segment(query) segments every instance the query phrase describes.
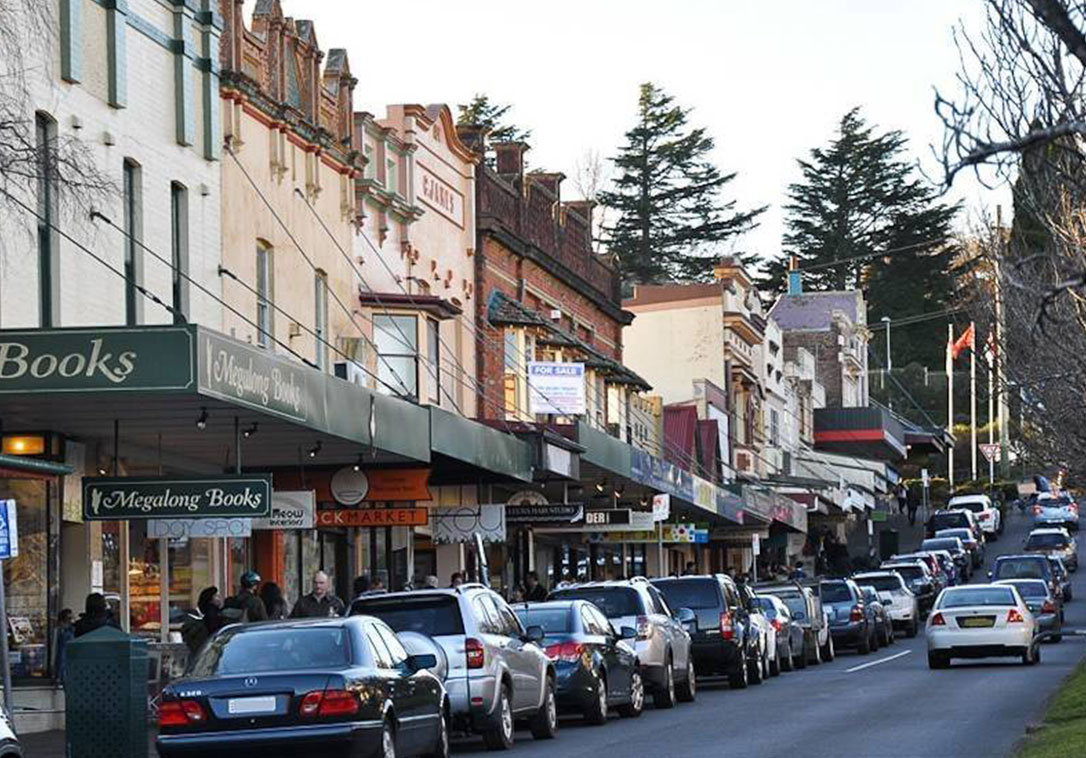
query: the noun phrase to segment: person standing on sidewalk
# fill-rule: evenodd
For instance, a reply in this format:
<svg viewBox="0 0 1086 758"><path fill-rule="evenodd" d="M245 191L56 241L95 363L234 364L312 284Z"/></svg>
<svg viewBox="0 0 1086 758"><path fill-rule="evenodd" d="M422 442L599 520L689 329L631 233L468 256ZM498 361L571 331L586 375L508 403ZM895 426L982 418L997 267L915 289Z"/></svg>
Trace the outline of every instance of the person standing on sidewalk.
<svg viewBox="0 0 1086 758"><path fill-rule="evenodd" d="M227 619L229 623L266 621L268 617L265 605L255 590L262 580L257 572L249 570L243 573L239 580L239 590L237 594L226 601L223 614Z"/></svg>
<svg viewBox="0 0 1086 758"><path fill-rule="evenodd" d="M345 610L344 602L329 592L330 584L328 575L322 571L318 571L314 574L311 593L299 599L295 605L291 614L290 618L324 618L343 615Z"/></svg>

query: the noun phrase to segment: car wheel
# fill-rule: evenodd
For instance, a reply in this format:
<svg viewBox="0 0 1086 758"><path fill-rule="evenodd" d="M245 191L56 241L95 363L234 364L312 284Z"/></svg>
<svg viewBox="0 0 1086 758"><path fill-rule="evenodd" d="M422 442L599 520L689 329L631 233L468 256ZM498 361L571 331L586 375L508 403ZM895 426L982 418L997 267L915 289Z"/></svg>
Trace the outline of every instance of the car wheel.
<svg viewBox="0 0 1086 758"><path fill-rule="evenodd" d="M806 641L805 641L798 656L794 660L794 665L796 669L804 669L807 667L809 660L809 656Z"/></svg>
<svg viewBox="0 0 1086 758"><path fill-rule="evenodd" d="M877 629L876 627L871 634L871 651L878 651L880 647L880 636Z"/></svg>
<svg viewBox="0 0 1086 758"><path fill-rule="evenodd" d="M585 718L586 722L592 725L600 725L606 723L608 714L607 691L607 684L605 676L601 672L596 679L596 692L585 712Z"/></svg>
<svg viewBox="0 0 1086 758"><path fill-rule="evenodd" d="M918 622L914 617L911 621L907 631L907 637L912 638L916 638L918 631Z"/></svg>
<svg viewBox="0 0 1086 758"><path fill-rule="evenodd" d="M383 725L381 739L381 758L395 758L396 754L394 729L391 723L386 719Z"/></svg>
<svg viewBox="0 0 1086 758"><path fill-rule="evenodd" d="M781 671L790 672L795 669L795 661L792 650L791 645L789 645L787 656L786 656L781 660L780 669Z"/></svg>
<svg viewBox="0 0 1086 758"><path fill-rule="evenodd" d="M857 647L858 654L863 655L867 655L872 651L871 640L870 636L865 636L860 642Z"/></svg>
<svg viewBox="0 0 1086 758"><path fill-rule="evenodd" d="M688 655L688 660L686 674L683 681L678 684L677 691L677 697L680 702L693 702L696 697L696 674L692 656Z"/></svg>
<svg viewBox="0 0 1086 758"><path fill-rule="evenodd" d="M1040 648L1036 645L1030 645L1022 655L1022 662L1024 665L1031 666L1040 662Z"/></svg>
<svg viewBox="0 0 1086 758"><path fill-rule="evenodd" d="M1053 643L1060 643L1062 640L1062 634L1056 633L1049 639Z"/></svg>
<svg viewBox="0 0 1086 758"><path fill-rule="evenodd" d="M1065 598L1065 602L1071 602L1073 598L1073 591L1069 585L1064 594Z"/></svg>
<svg viewBox="0 0 1086 758"><path fill-rule="evenodd" d="M635 667L631 674L630 689L630 698L629 702L618 709L621 716L629 718L636 718L640 716L643 711L644 705L644 685L642 676L640 670Z"/></svg>
<svg viewBox="0 0 1086 758"><path fill-rule="evenodd" d="M748 671L748 679L750 684L757 685L762 683L764 676L764 672L762 663L764 659L760 656L753 661L748 661L747 667Z"/></svg>
<svg viewBox="0 0 1086 758"><path fill-rule="evenodd" d="M669 709L674 707L676 703L676 696L672 658L669 653L665 663L664 672L664 682L662 687L654 693L653 699L655 707L659 709Z"/></svg>
<svg viewBox="0 0 1086 758"><path fill-rule="evenodd" d="M828 663L833 661L835 658L835 645L832 636L829 636L826 646L821 652L821 660Z"/></svg>
<svg viewBox="0 0 1086 758"><path fill-rule="evenodd" d="M530 721L529 726L533 738L538 740L547 739L552 739L557 736L558 722L554 677L547 675L543 702L537 712Z"/></svg>
<svg viewBox="0 0 1086 758"><path fill-rule="evenodd" d="M497 724L491 729L483 733L484 741L488 750L507 750L512 748L514 740L514 721L509 692L507 686L503 685L499 693L499 702L497 707L498 719Z"/></svg>
<svg viewBox="0 0 1086 758"><path fill-rule="evenodd" d="M928 656L928 664L930 669L944 669L949 667L950 663L949 658L946 654L933 651L929 651Z"/></svg>
<svg viewBox="0 0 1086 758"><path fill-rule="evenodd" d="M733 689L743 689L747 688L749 681L749 670L745 654L740 651L739 660L736 666L736 670L729 675L729 686Z"/></svg>
<svg viewBox="0 0 1086 758"><path fill-rule="evenodd" d="M443 707L441 717L438 721L438 728L432 751L428 754L429 758L449 758L450 753L449 732L449 726L445 709Z"/></svg>
<svg viewBox="0 0 1086 758"><path fill-rule="evenodd" d="M782 670L782 654L778 649L776 658L775 658L769 662L769 673L771 677L779 676Z"/></svg>
<svg viewBox="0 0 1086 758"><path fill-rule="evenodd" d="M816 644L813 650L813 653L809 662L813 665L819 665L823 662L822 651L822 647Z"/></svg>

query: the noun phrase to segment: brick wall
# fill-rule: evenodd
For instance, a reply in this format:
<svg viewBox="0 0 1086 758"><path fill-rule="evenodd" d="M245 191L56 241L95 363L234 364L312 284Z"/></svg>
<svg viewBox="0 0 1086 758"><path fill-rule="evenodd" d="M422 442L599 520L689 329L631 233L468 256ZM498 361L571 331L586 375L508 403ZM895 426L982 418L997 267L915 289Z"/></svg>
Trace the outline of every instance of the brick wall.
<svg viewBox="0 0 1086 758"><path fill-rule="evenodd" d="M785 360L797 360L797 348L806 348L815 358L815 370L817 379L825 388L826 407L842 407L842 367L839 358L838 332L835 326L831 331L785 331L783 335L785 350Z"/></svg>

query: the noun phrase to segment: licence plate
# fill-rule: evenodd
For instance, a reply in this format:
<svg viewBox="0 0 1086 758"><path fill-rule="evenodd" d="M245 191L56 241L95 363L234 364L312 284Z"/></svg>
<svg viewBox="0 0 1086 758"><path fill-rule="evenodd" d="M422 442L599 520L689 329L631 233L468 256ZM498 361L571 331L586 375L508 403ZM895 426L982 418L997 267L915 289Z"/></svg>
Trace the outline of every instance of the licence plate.
<svg viewBox="0 0 1086 758"><path fill-rule="evenodd" d="M274 713L277 705L275 696L261 696L263 697L233 698L228 701L228 713L232 715L245 715Z"/></svg>
<svg viewBox="0 0 1086 758"><path fill-rule="evenodd" d="M994 626L994 618L976 617L972 618L959 619L959 625L964 628L990 627Z"/></svg>

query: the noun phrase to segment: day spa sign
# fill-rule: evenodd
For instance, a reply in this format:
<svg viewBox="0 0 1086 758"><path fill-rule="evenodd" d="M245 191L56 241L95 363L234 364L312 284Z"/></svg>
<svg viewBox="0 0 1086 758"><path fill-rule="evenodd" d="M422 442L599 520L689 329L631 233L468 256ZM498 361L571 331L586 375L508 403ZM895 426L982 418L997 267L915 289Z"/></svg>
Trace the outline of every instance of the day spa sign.
<svg viewBox="0 0 1086 758"><path fill-rule="evenodd" d="M84 477L83 482L83 516L85 520L122 520L184 518L267 517L271 515L272 484L270 475L249 474L238 476L220 476L197 478L173 477L127 478L105 477Z"/></svg>

